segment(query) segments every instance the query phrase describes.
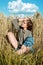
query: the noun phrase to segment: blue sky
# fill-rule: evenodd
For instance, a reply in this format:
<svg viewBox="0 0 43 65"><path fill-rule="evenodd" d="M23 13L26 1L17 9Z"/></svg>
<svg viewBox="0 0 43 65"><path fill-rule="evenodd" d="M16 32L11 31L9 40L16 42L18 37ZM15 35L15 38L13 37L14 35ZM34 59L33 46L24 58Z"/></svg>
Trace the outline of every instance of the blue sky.
<svg viewBox="0 0 43 65"><path fill-rule="evenodd" d="M33 14L37 11L39 11L42 15L43 13L43 0L0 0L0 12L4 13L7 17L8 15L12 14L19 15L24 15L22 16L26 15L30 15Z"/></svg>

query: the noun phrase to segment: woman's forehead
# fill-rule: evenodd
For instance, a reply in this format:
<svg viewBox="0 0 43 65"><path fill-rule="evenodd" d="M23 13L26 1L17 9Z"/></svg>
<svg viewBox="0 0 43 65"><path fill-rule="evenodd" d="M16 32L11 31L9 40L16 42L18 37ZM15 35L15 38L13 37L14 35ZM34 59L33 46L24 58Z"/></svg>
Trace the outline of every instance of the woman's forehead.
<svg viewBox="0 0 43 65"><path fill-rule="evenodd" d="M29 21L29 17L27 20L27 18L22 21L24 21L28 22Z"/></svg>

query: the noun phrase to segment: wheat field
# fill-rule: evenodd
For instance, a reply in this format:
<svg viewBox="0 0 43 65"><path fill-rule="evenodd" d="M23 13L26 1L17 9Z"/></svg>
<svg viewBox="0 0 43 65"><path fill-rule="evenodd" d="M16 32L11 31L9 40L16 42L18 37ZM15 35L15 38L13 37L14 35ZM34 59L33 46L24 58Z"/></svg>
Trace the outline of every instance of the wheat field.
<svg viewBox="0 0 43 65"><path fill-rule="evenodd" d="M43 16L40 15L40 13L36 13L33 17L32 19L33 23L33 35L35 42L33 43L35 43L33 47L35 50L35 52L33 53L31 52L27 54L23 54L19 56L19 55L16 54L14 49L10 44L7 38L6 39L6 35L9 29L10 30L15 33L14 34L17 32L14 30L12 30L12 26L11 22L13 18L11 17L7 18L7 17L3 15L5 14L0 13L0 65L43 65Z"/></svg>

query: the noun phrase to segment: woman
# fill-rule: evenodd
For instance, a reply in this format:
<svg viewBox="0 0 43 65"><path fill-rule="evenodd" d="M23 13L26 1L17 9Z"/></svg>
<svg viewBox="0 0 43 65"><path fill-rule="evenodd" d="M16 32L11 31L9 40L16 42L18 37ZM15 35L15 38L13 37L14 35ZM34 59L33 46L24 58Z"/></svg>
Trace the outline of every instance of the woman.
<svg viewBox="0 0 43 65"><path fill-rule="evenodd" d="M18 25L18 23L17 19L13 20L12 24L13 24L18 32L18 38L17 40L12 32L8 32L8 34L7 35L10 42L12 44L16 51L16 53L20 55L27 52L28 50L28 53L31 49L31 52L33 48L32 47L34 43L34 40L32 36L32 32L33 24L30 18L28 19L24 19L21 26Z"/></svg>

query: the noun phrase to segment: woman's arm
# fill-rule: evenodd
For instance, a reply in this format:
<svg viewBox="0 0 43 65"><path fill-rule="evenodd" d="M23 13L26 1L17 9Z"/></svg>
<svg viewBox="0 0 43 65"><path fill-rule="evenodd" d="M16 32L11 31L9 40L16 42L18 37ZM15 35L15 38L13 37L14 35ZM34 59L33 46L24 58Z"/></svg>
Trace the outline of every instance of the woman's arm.
<svg viewBox="0 0 43 65"><path fill-rule="evenodd" d="M26 46L22 45L21 49L20 49L15 52L19 55L20 55L26 52Z"/></svg>
<svg viewBox="0 0 43 65"><path fill-rule="evenodd" d="M13 19L12 23L15 29L18 31L20 28L18 23L18 19Z"/></svg>

